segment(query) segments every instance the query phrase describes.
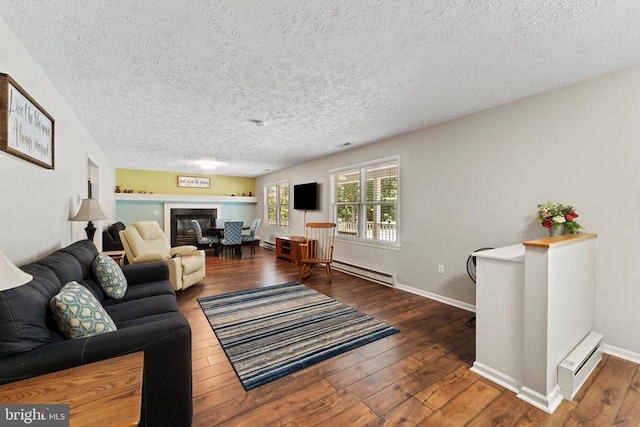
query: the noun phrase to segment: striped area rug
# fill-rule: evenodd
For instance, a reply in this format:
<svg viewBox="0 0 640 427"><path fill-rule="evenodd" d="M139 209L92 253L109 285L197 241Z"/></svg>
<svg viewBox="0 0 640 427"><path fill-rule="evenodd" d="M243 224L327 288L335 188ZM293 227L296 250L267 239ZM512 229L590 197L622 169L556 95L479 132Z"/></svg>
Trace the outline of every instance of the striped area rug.
<svg viewBox="0 0 640 427"><path fill-rule="evenodd" d="M399 331L392 327L299 283L295 282L217 296L206 297L197 299L245 389L249 390L303 368L392 334Z"/></svg>

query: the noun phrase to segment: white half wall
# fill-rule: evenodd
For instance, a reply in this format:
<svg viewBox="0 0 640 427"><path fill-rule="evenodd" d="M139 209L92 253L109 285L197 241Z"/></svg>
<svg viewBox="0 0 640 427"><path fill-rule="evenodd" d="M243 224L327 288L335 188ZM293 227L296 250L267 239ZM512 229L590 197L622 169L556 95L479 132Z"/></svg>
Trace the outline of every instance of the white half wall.
<svg viewBox="0 0 640 427"><path fill-rule="evenodd" d="M640 355L640 337L637 333L637 305L640 297L640 202L640 67L634 67L421 130L357 148L260 177L255 184L261 198L263 183L289 179L291 185L314 181L321 183L321 210L307 214L307 221L330 220L329 191L329 169L400 154L401 221L399 230L402 246L398 251L340 242L336 244L335 256L341 260L397 274L399 285L475 305L475 287L466 274L465 262L470 253L481 247L501 247L548 236L547 231L536 222L537 204L548 200L572 204L580 215L579 222L590 232L597 233L596 329L605 335L605 344ZM303 234L303 213L291 210L289 235ZM263 236L287 234L287 230L271 230L265 226ZM446 275L438 274L438 264L445 265ZM258 203L258 215L263 218L262 203Z"/></svg>
<svg viewBox="0 0 640 427"><path fill-rule="evenodd" d="M86 238L84 229L86 223L68 221L80 208L79 198L87 198L88 158L99 167L99 180L94 187L93 198L98 199L108 219L94 223L99 229L94 239L99 248L101 244L101 230L113 221L115 210L114 192L115 178L115 167L84 127L47 77L2 20L0 19L0 72L8 74L55 119L55 169L51 170L40 167L0 150L0 248L15 264L23 264L71 243Z"/></svg>

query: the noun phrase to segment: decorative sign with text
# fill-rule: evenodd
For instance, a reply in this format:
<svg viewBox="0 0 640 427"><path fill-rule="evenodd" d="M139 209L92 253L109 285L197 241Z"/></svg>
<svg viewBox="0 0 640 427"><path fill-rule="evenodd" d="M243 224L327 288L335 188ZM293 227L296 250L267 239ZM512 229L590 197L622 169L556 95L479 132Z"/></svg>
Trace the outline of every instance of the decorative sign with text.
<svg viewBox="0 0 640 427"><path fill-rule="evenodd" d="M0 74L0 149L28 161L49 169L54 169L54 119L9 76L5 74Z"/></svg>
<svg viewBox="0 0 640 427"><path fill-rule="evenodd" d="M210 188L210 177L196 177L182 176L178 176L178 187L185 187L206 188Z"/></svg>

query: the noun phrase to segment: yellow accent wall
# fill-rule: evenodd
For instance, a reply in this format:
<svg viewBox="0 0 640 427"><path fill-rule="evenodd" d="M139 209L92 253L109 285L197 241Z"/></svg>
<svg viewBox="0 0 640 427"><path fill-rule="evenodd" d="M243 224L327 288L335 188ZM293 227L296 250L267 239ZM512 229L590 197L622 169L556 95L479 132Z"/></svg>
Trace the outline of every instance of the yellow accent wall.
<svg viewBox="0 0 640 427"><path fill-rule="evenodd" d="M188 173L165 172L133 169L124 169L116 168L116 185L123 193L127 190L131 190L135 193L174 194L191 195L226 196L234 195L237 196L249 196L250 191L252 196L256 196L255 187L255 178L228 176L209 175ZM199 177L206 177L210 178L210 188L178 187L178 176Z"/></svg>

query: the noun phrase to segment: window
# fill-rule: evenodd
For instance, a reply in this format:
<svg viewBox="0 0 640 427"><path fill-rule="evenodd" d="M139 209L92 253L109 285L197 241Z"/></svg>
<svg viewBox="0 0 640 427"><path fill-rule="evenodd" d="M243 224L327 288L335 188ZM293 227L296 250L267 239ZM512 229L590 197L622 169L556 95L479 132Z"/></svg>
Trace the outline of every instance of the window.
<svg viewBox="0 0 640 427"><path fill-rule="evenodd" d="M267 184L264 187L264 195L265 205L264 207L265 219L266 226L288 228L289 224L289 181L282 181L277 183Z"/></svg>
<svg viewBox="0 0 640 427"><path fill-rule="evenodd" d="M385 159L361 165L334 170L331 175L333 216L337 225L337 236L341 237L394 244L398 243L397 233L398 223L398 157Z"/></svg>

